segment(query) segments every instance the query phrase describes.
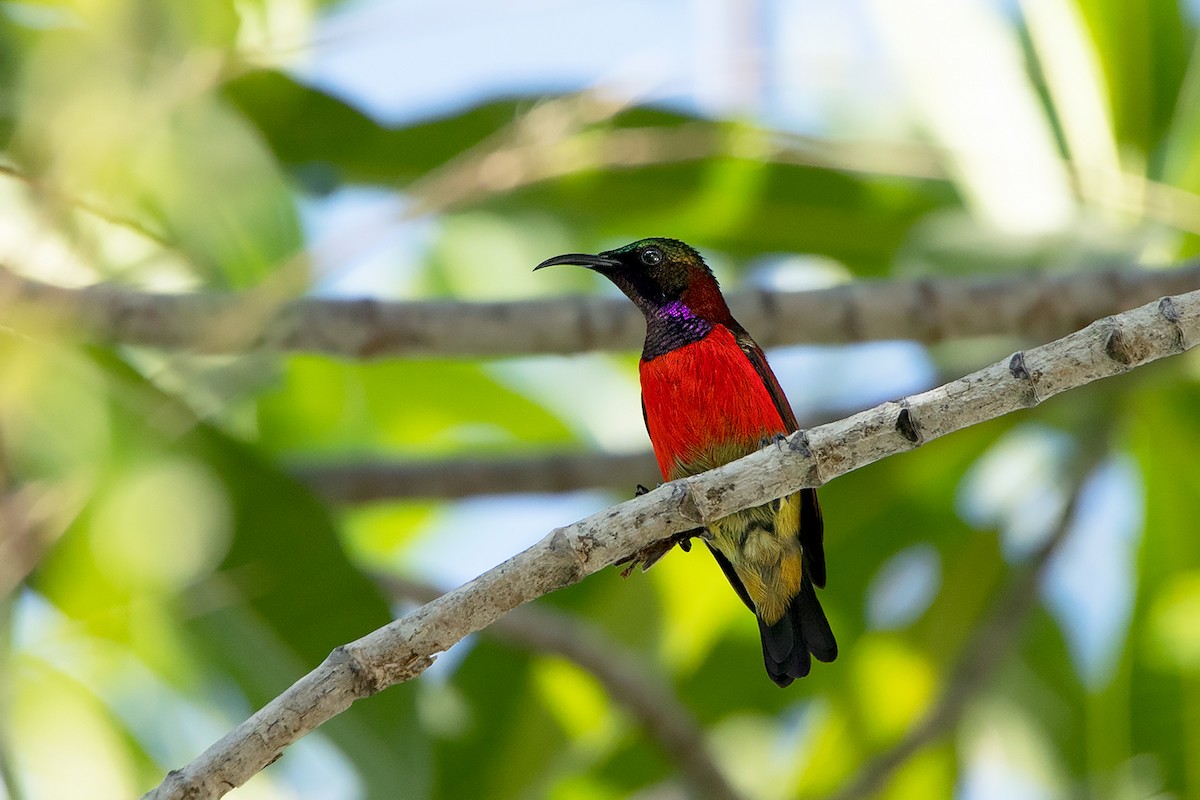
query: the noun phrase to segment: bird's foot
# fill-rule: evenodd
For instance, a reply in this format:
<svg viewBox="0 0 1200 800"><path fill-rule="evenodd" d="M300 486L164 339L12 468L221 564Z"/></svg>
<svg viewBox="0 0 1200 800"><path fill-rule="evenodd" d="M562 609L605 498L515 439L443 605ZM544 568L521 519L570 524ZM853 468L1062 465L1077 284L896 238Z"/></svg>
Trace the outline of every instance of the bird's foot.
<svg viewBox="0 0 1200 800"><path fill-rule="evenodd" d="M690 552L692 538L699 536L703 537L709 535L704 527L677 533L669 537L650 544L630 556L616 562L614 566L628 565L621 572L621 577L627 577L636 568L640 565L641 571L645 572L677 545L685 552ZM639 497L649 492L648 488L641 484L636 484L635 497Z"/></svg>
<svg viewBox="0 0 1200 800"><path fill-rule="evenodd" d="M627 577L636 568L640 565L641 571L645 572L677 545L685 552L689 552L691 548L691 538L704 535L705 530L701 528L677 533L667 538L654 542L631 555L616 562L615 566L627 565L621 572L622 577Z"/></svg>
<svg viewBox="0 0 1200 800"><path fill-rule="evenodd" d="M777 433L772 436L764 438L760 440L760 449L772 445L772 444L781 449L785 449L785 443L787 439L787 434L781 433Z"/></svg>

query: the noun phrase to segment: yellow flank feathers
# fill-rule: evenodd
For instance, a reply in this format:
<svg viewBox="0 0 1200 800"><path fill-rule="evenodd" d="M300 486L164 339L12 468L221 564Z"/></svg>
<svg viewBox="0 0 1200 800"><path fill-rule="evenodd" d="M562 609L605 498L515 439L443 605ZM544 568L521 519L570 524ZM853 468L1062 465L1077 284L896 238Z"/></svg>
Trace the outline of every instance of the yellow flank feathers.
<svg viewBox="0 0 1200 800"><path fill-rule="evenodd" d="M800 523L801 499L798 493L773 502L739 512L714 522L709 527L713 537L712 545L728 559L756 607L757 614L768 624L776 623L786 612L791 600L799 593L802 574L802 550L798 538ZM733 441L714 446L693 456L688 463L677 462L668 478L673 480L717 467L753 451L755 444Z"/></svg>
<svg viewBox="0 0 1200 800"><path fill-rule="evenodd" d="M773 624L783 616L792 600L800 591L802 572L802 551L798 540L800 497L796 494L777 501L742 511L716 521L710 527L713 537L713 546L728 559L755 604L758 615L768 624Z"/></svg>

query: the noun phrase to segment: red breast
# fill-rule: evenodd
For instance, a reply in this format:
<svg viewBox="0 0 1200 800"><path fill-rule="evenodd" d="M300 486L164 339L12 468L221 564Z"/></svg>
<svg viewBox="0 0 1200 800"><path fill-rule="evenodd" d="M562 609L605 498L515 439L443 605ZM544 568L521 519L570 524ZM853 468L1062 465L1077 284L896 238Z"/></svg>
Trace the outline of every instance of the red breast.
<svg viewBox="0 0 1200 800"><path fill-rule="evenodd" d="M716 325L706 337L640 364L640 378L647 425L655 454L664 478L669 480L689 473L688 465L701 461L711 461L714 449L728 454L726 461L759 449L763 439L785 432L785 425L766 386L730 331L724 325Z"/></svg>

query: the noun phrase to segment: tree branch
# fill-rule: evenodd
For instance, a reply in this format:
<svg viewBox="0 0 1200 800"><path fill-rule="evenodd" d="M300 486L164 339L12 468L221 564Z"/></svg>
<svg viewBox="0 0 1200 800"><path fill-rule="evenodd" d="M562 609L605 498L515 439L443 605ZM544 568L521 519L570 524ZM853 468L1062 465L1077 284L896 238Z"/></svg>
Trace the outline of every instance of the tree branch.
<svg viewBox="0 0 1200 800"><path fill-rule="evenodd" d="M558 453L529 456L427 460L410 462L374 460L337 464L306 464L291 468L290 472L329 503L349 505L408 498L461 498L488 494L560 492L592 488L609 488L631 492L638 480L653 481L659 474L653 454L648 451L629 453L592 452Z"/></svg>
<svg viewBox="0 0 1200 800"><path fill-rule="evenodd" d="M470 633L481 630L521 604L579 580L656 541L807 487L816 487L840 475L966 427L1036 404L1057 394L1188 349L1200 341L1200 290L1153 302L1126 313L1103 319L1052 343L1033 348L940 387L879 406L838 421L793 434L774 445L709 472L665 484L651 492L548 533L541 541L473 580L380 629L337 649L321 664L182 769L171 772L147 798L211 798L223 795L275 760L287 746L347 708L356 700L418 675L441 653Z"/></svg>
<svg viewBox="0 0 1200 800"><path fill-rule="evenodd" d="M566 657L596 678L613 700L626 708L646 733L677 766L691 790L691 796L716 800L737 800L740 796L727 781L713 760L699 724L689 710L675 697L674 693L638 655L622 647L580 619L535 605L513 610L486 630L489 635L523 648ZM391 594L418 602L430 602L440 595L432 586L388 576L378 578Z"/></svg>
<svg viewBox="0 0 1200 800"><path fill-rule="evenodd" d="M308 298L286 303L260 325L247 326L245 309L263 307L262 298L254 294L157 294L104 285L73 289L37 282L0 269L0 313L11 319L17 311L59 323L67 332L91 341L187 350L204 354L237 354L254 347L356 358L395 356L505 356L639 347L645 330L639 311L623 299L590 296L513 302L467 303L447 301L396 302ZM1118 269L1061 275L1024 275L1003 278L857 282L825 290L792 292L755 290L733 293L729 300L734 313L764 346L902 339L933 343L955 338L988 335L1012 335L1044 340L1065 334L1095 319L1165 295L1200 287L1200 262L1167 270Z"/></svg>

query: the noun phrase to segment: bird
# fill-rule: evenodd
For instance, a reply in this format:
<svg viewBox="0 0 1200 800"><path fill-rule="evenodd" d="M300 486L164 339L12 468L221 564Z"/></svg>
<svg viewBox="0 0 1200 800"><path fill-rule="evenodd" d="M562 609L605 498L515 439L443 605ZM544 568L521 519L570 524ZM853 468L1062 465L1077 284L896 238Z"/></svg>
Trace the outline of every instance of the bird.
<svg viewBox="0 0 1200 800"><path fill-rule="evenodd" d="M669 481L704 472L751 453L799 429L796 418L761 348L733 317L711 269L696 248L671 238L647 238L598 254L568 253L544 260L534 271L556 265L575 265L591 269L611 281L644 313L647 332L639 363L643 418L663 479ZM822 513L815 489L808 488L708 523L702 537L738 597L757 617L766 672L782 688L810 673L812 657L827 663L837 658L837 643L815 590L826 585ZM652 554L654 561L667 550Z"/></svg>

